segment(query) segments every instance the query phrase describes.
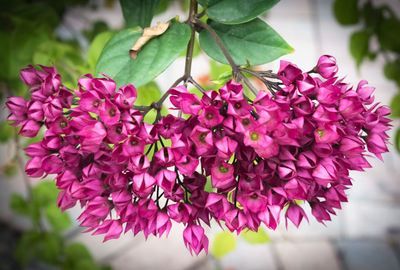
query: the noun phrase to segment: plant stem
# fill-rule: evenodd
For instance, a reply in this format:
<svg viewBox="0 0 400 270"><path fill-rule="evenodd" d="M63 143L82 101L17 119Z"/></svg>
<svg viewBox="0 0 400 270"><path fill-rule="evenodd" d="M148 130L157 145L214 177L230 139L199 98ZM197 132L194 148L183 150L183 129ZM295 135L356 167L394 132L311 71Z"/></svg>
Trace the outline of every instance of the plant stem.
<svg viewBox="0 0 400 270"><path fill-rule="evenodd" d="M223 43L221 39L212 27L196 18L195 22L196 24L207 31L218 45L224 55L232 69L232 73L235 80L240 81L238 82L243 81L249 88L253 93L255 95L257 95L258 91L251 83L241 72L240 68L235 62Z"/></svg>
<svg viewBox="0 0 400 270"><path fill-rule="evenodd" d="M190 76L188 79L188 83L189 82L193 85L199 90L203 93L205 92L205 89Z"/></svg>
<svg viewBox="0 0 400 270"><path fill-rule="evenodd" d="M197 14L197 9L198 5L196 1L197 0L190 0L189 16L188 20L187 20L191 28L191 36L188 45L186 54L185 65L185 74L184 72L185 81L190 77L192 64L193 54L194 45L195 39L195 31L194 27L193 22Z"/></svg>

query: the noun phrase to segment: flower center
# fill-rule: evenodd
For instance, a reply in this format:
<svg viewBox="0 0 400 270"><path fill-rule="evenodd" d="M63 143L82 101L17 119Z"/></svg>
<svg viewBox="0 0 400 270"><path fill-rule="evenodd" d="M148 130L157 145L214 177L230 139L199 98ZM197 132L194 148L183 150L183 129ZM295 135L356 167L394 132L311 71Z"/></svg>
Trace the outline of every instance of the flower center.
<svg viewBox="0 0 400 270"><path fill-rule="evenodd" d="M217 100L213 100L212 103L213 106L217 106L218 105L218 101Z"/></svg>
<svg viewBox="0 0 400 270"><path fill-rule="evenodd" d="M207 134L208 133L204 132L200 134L199 139L202 143L205 143L206 142L205 139L207 135Z"/></svg>
<svg viewBox="0 0 400 270"><path fill-rule="evenodd" d="M252 134L251 132L250 139L254 141L258 140L259 136L259 134L254 132Z"/></svg>
<svg viewBox="0 0 400 270"><path fill-rule="evenodd" d="M240 102L237 102L234 104L234 108L238 110L239 109L243 106L242 105Z"/></svg>
<svg viewBox="0 0 400 270"><path fill-rule="evenodd" d="M98 100L94 100L92 104L93 106L93 107L97 108L100 104L100 101Z"/></svg>
<svg viewBox="0 0 400 270"><path fill-rule="evenodd" d="M116 129L116 133L121 134L122 132L122 127L120 126L119 125Z"/></svg>
<svg viewBox="0 0 400 270"><path fill-rule="evenodd" d="M253 199L257 199L258 197L257 193L255 193L251 195L250 198Z"/></svg>
<svg viewBox="0 0 400 270"><path fill-rule="evenodd" d="M65 120L62 120L62 122L61 120L59 124L60 128L66 128L68 124L67 123Z"/></svg>
<svg viewBox="0 0 400 270"><path fill-rule="evenodd" d="M132 139L131 138L130 143L132 146L137 146L139 143L140 142L136 139Z"/></svg>
<svg viewBox="0 0 400 270"><path fill-rule="evenodd" d="M224 166L221 164L219 167L219 171L222 173L227 173L229 169Z"/></svg>
<svg viewBox="0 0 400 270"><path fill-rule="evenodd" d="M170 124L165 124L164 127L164 129L169 130L170 128Z"/></svg>
<svg viewBox="0 0 400 270"><path fill-rule="evenodd" d="M212 120L214 118L214 114L212 112L208 112L205 114L205 118L208 120Z"/></svg>
<svg viewBox="0 0 400 270"><path fill-rule="evenodd" d="M243 120L241 121L244 126L246 126L250 124L250 120L247 118L243 118L245 119L241 119Z"/></svg>
<svg viewBox="0 0 400 270"><path fill-rule="evenodd" d="M317 130L317 135L318 133L319 137L322 137L324 132L322 131L324 130Z"/></svg>
<svg viewBox="0 0 400 270"><path fill-rule="evenodd" d="M116 110L113 108L112 107L109 111L109 114L111 117L115 117L116 115Z"/></svg>

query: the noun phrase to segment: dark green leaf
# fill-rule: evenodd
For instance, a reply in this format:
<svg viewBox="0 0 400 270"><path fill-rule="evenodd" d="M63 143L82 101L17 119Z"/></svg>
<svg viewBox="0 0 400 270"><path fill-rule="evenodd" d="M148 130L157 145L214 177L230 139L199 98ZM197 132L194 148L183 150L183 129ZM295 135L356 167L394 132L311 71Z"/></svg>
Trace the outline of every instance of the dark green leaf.
<svg viewBox="0 0 400 270"><path fill-rule="evenodd" d="M95 69L97 61L106 43L110 40L114 33L110 32L102 32L95 37L90 46L88 50L87 57L87 61L90 67L94 68Z"/></svg>
<svg viewBox="0 0 400 270"><path fill-rule="evenodd" d="M173 2L173 0L161 0L160 4L159 4L157 9L155 13L155 14L159 14L165 12L168 8L169 4Z"/></svg>
<svg viewBox="0 0 400 270"><path fill-rule="evenodd" d="M350 25L355 24L357 23L359 19L358 0L336 0L334 3L334 14L337 20L340 24L346 25Z"/></svg>
<svg viewBox="0 0 400 270"><path fill-rule="evenodd" d="M45 209L45 214L47 219L49 223L55 231L62 231L68 228L72 225L69 215L65 212L62 212L60 208L58 208L56 204L49 204Z"/></svg>
<svg viewBox="0 0 400 270"><path fill-rule="evenodd" d="M152 81L138 88L137 89L137 98L135 102L135 105L140 106L146 106L151 105L152 102L157 101L159 100L162 95L161 89L159 87L154 81Z"/></svg>
<svg viewBox="0 0 400 270"><path fill-rule="evenodd" d="M399 93L395 95L391 101L390 108L391 106L392 111L391 116L394 117L400 117L400 93Z"/></svg>
<svg viewBox="0 0 400 270"><path fill-rule="evenodd" d="M82 260L93 260L92 256L87 248L83 244L79 243L72 243L65 248L65 253L67 260L74 262Z"/></svg>
<svg viewBox="0 0 400 270"><path fill-rule="evenodd" d="M231 232L219 232L215 237L213 241L211 252L216 258L220 258L232 251L235 248L236 244L236 239Z"/></svg>
<svg viewBox="0 0 400 270"><path fill-rule="evenodd" d="M43 181L45 182L41 182L32 189L32 197L33 203L37 205L39 207L47 207L45 206L56 204L57 199L59 191L58 190L56 186L54 181Z"/></svg>
<svg viewBox="0 0 400 270"><path fill-rule="evenodd" d="M38 246L40 244L41 240L41 236L38 232L34 231L26 231L19 240L14 252L14 257L20 264L25 265L30 262L33 258L35 258L39 251Z"/></svg>
<svg viewBox="0 0 400 270"><path fill-rule="evenodd" d="M130 29L124 30L115 35L105 46L98 60L96 68L96 72L103 72L116 81L119 87L131 83L138 87L144 85L159 75L174 61L185 48L190 38L190 28L187 24L171 23L169 29L162 35L151 40L143 46L142 50L138 54L136 59L132 59L129 54L129 50L141 35L142 31Z"/></svg>
<svg viewBox="0 0 400 270"><path fill-rule="evenodd" d="M397 130L395 135L394 144L396 149L400 154L400 128L398 129Z"/></svg>
<svg viewBox="0 0 400 270"><path fill-rule="evenodd" d="M41 238L41 242L39 246L38 245L39 253L38 251L39 257L40 259L50 264L58 264L62 250L63 241L62 237L58 234L57 233L45 232L47 233L42 233Z"/></svg>
<svg viewBox="0 0 400 270"><path fill-rule="evenodd" d="M400 21L396 18L392 17L392 18L385 19L380 23L378 35L378 39L380 43L381 48L384 50L389 50L394 51L400 53L400 36L399 32L400 26Z"/></svg>
<svg viewBox="0 0 400 270"><path fill-rule="evenodd" d="M359 67L362 62L367 55L368 55L369 49L369 42L370 36L368 32L364 31L359 31L354 33L353 33L350 39L350 52L356 62L357 67Z"/></svg>
<svg viewBox="0 0 400 270"><path fill-rule="evenodd" d="M208 7L216 4L219 2L221 2L221 0L197 0L198 3L204 7Z"/></svg>
<svg viewBox="0 0 400 270"><path fill-rule="evenodd" d="M160 0L120 0L121 7L126 24L127 27L134 27L139 26L144 28L149 26L154 15L157 10Z"/></svg>
<svg viewBox="0 0 400 270"><path fill-rule="evenodd" d="M234 25L226 25L211 21L209 23L222 40L227 49L237 64L245 66L249 60L251 65L261 65L272 61L286 54L293 52L293 48L288 45L285 40L266 23L259 19L255 19L244 24ZM200 44L202 49L212 58L219 62L228 64L228 62L223 54L217 44L207 32L204 29L200 34Z"/></svg>
<svg viewBox="0 0 400 270"><path fill-rule="evenodd" d="M7 122L5 121L0 123L0 142L3 143L7 142L10 137L14 135L14 128Z"/></svg>
<svg viewBox="0 0 400 270"><path fill-rule="evenodd" d="M387 78L391 80L400 81L400 62L398 59L397 61L389 62L386 63L384 67L384 73L386 77Z"/></svg>
<svg viewBox="0 0 400 270"><path fill-rule="evenodd" d="M247 22L257 17L266 11L274 6L280 0L248 0L244 2L241 0L222 0L209 7L207 11L207 15L215 21L225 24L238 24Z"/></svg>
<svg viewBox="0 0 400 270"><path fill-rule="evenodd" d="M259 228L257 232L251 231L249 230L241 232L241 235L245 241L251 244L257 244L266 243L270 242L270 239L266 233L262 228Z"/></svg>
<svg viewBox="0 0 400 270"><path fill-rule="evenodd" d="M27 201L19 194L12 194L10 200L10 208L15 212L22 215L29 215L29 206Z"/></svg>

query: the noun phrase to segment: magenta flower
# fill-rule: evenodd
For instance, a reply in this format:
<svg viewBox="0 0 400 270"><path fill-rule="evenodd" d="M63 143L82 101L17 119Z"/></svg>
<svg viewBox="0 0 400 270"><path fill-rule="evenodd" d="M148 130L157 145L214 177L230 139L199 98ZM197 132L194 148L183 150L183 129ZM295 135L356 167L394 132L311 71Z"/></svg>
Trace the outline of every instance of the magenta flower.
<svg viewBox="0 0 400 270"><path fill-rule="evenodd" d="M30 87L30 100L11 96L5 104L11 113L8 118L23 136L35 137L43 126L44 137L41 141L29 145L25 150L30 159L24 169L30 177L41 177L55 173L56 186L61 190L56 203L63 211L79 203L83 209L78 219L83 227L95 234L105 234L105 241L120 237L122 231L132 231L134 235L143 232L145 237L168 235L174 221L185 225L184 242L191 253L199 254L203 248L207 253L208 241L202 225L224 224L232 232L240 233L244 229L257 231L262 222L273 231L279 225L282 215L298 227L303 219L309 220L297 199L309 204L313 216L321 223L330 220L348 199L345 191L352 185L350 170L362 171L372 166L367 159L373 154L382 160L382 154L388 151L388 131L391 127L390 109L374 103L373 88L368 86L366 81L361 81L356 88L335 77L337 72L336 59L323 55L312 72L304 72L291 62L282 61L273 87L279 89L272 94L261 90L253 101L246 96L242 85L232 80L217 90L205 91L201 97L189 93L185 86L181 85L168 90L169 98L177 115L158 116L152 125L142 121L148 110L155 110L155 104L134 107L137 95L134 85L121 86L116 92L116 83L110 78L95 78L89 74L82 76L78 82L79 90L71 90L62 85L61 78L54 67L39 67L28 66L20 72L21 80Z"/></svg>
<svg viewBox="0 0 400 270"><path fill-rule="evenodd" d="M205 235L204 233L204 229L200 226L196 225L190 225L185 229L183 233L183 237L185 245L189 250L192 255L192 251L197 255L204 249L207 255L208 251L208 239Z"/></svg>
<svg viewBox="0 0 400 270"><path fill-rule="evenodd" d="M328 55L324 55L319 58L316 68L315 68L317 73L318 72L323 78L328 79L332 77L337 73L338 69L337 65L336 64L336 59L332 56Z"/></svg>
<svg viewBox="0 0 400 270"><path fill-rule="evenodd" d="M107 241L111 239L118 239L123 230L122 226L119 220L106 220L99 226L98 226L96 230L93 234L94 235L102 234L106 234L104 238L103 242Z"/></svg>

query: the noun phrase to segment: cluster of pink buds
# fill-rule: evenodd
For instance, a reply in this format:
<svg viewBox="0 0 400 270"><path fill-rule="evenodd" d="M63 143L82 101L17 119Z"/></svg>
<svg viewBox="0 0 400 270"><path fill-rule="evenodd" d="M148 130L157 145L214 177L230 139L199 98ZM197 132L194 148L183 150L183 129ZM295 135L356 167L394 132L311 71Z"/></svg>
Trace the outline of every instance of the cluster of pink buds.
<svg viewBox="0 0 400 270"><path fill-rule="evenodd" d="M299 201L306 201L310 206L314 217L323 224L348 199L344 191L352 184L348 170L362 170L371 166L366 159L367 150L381 159L381 154L387 151L390 109L373 103L372 93L374 88L366 86L366 81L361 81L355 90L336 76L338 66L332 56L322 56L313 72L317 72L323 77L313 77L311 72L303 72L294 64L282 61L278 75L283 87L273 95L261 90L253 101L245 96L241 84L230 81L217 91L205 91L201 97L191 93L182 85L169 90L170 100L176 110L180 110L186 117L177 117L170 114L150 125L142 120L146 111L134 106L137 94L134 86L129 85L116 89L116 83L109 78L94 78L88 74L78 80L79 91L71 91L62 86L55 68L42 67L42 71L31 66L21 71L21 80L32 88L31 102L19 97L8 98L7 106L11 112L8 120L14 120L16 126L21 126L20 135L34 137L42 126L47 127L42 141L32 144L25 149L30 159L26 165L26 173L34 178L56 173L56 183L60 190L58 205L64 210L74 206L78 201L84 210L78 220L94 234L105 234L105 240L118 238L123 231L143 232L146 237L151 234L158 236L169 233L173 221L184 224L183 240L188 249L196 254L208 248L208 240L203 227L214 219L219 225L222 221L230 231L238 233L245 228L256 232L262 223L272 230L278 226L282 210L286 208L284 217L298 227L303 218L308 219Z"/></svg>

